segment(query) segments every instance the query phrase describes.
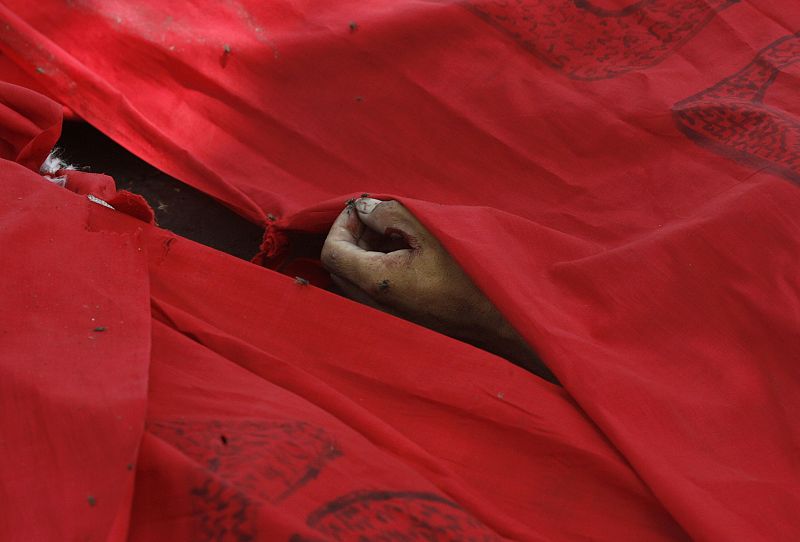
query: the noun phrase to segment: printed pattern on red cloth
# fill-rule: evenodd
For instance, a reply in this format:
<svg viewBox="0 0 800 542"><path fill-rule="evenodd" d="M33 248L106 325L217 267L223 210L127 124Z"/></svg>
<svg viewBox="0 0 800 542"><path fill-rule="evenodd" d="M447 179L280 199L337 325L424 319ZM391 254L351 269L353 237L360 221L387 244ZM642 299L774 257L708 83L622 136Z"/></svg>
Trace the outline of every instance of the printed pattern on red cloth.
<svg viewBox="0 0 800 542"><path fill-rule="evenodd" d="M341 454L334 440L325 430L301 421L227 420L170 420L147 423L149 430L155 435L173 445L198 463L198 482L191 491L195 518L199 518L196 535L198 540L223 540L226 533L240 533L239 540L255 534L253 508L258 506L258 501L277 503L285 499L317 477L326 464Z"/></svg>
<svg viewBox="0 0 800 542"><path fill-rule="evenodd" d="M499 537L455 503L432 493L387 491L363 491L352 493L336 499L312 513L306 523L330 539L339 542L358 542L366 540L384 541L399 540L410 542L499 542ZM319 541L295 535L290 542L317 542Z"/></svg>
<svg viewBox="0 0 800 542"><path fill-rule="evenodd" d="M731 159L774 171L792 181L800 184L800 119L782 109L765 104L765 95L783 70L800 60L800 33L778 39L759 53L753 61L739 71L707 89L676 104L673 108L674 117L679 126L688 137Z"/></svg>
<svg viewBox="0 0 800 542"><path fill-rule="evenodd" d="M497 0L489 2L468 1L467 5L471 10L518 42L548 64L572 78L590 80L612 78L631 71L650 67L662 61L678 47L699 32L716 14L739 0L641 0L619 9L606 9L589 0Z"/></svg>

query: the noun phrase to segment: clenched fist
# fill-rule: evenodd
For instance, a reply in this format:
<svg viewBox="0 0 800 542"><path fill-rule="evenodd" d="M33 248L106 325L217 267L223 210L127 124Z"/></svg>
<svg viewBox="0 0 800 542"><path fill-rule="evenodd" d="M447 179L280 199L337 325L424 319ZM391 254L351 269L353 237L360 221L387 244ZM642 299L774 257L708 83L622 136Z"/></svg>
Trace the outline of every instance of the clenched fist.
<svg viewBox="0 0 800 542"><path fill-rule="evenodd" d="M475 285L435 238L399 202L363 197L350 203L336 219L323 246L321 260L342 293L355 300L396 315L495 353L551 381L556 380L520 336Z"/></svg>

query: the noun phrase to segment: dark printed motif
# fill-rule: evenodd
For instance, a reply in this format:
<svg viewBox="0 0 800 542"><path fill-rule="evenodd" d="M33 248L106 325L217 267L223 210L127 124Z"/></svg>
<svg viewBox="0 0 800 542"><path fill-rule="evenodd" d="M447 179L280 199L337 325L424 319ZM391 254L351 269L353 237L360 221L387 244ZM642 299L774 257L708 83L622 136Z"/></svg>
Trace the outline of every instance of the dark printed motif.
<svg viewBox="0 0 800 542"><path fill-rule="evenodd" d="M795 182L800 183L800 119L783 110L765 105L763 101L767 91L783 69L800 60L800 33L778 39L759 53L754 60L740 71L709 88L676 104L673 108L673 115L680 128L692 139L727 157L758 167L771 170Z"/></svg>
<svg viewBox="0 0 800 542"><path fill-rule="evenodd" d="M701 30L715 14L740 0L641 0L620 9L605 9L588 0L466 0L465 4L473 12L520 43L546 63L574 79L593 80L612 78L630 71L643 69L657 64Z"/></svg>
<svg viewBox="0 0 800 542"><path fill-rule="evenodd" d="M317 542L322 539L340 542L429 542L499 542L500 538L492 531L453 502L431 493L416 492L364 491L352 493L331 502L311 514L306 523L323 535L320 539L297 536L292 537L291 542Z"/></svg>
<svg viewBox="0 0 800 542"><path fill-rule="evenodd" d="M180 451L198 464L198 483L191 491L193 513L196 520L196 532L193 540L223 542L231 541L242 542L254 540L256 535L255 514L260 504L280 502L317 477L326 464L341 454L331 436L322 429L299 421L236 420L223 422L212 420L173 420L148 424L148 430Z"/></svg>

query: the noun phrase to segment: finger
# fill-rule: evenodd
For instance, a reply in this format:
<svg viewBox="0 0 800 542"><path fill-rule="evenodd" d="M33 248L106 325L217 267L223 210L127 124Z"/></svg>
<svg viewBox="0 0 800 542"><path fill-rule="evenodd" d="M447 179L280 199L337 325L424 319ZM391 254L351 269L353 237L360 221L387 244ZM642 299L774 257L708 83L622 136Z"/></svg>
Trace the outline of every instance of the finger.
<svg viewBox="0 0 800 542"><path fill-rule="evenodd" d="M390 306L379 303L367 293L348 281L335 275L331 275L331 278L334 283L336 288L346 297L360 303L371 307L375 309L394 316L403 317Z"/></svg>
<svg viewBox="0 0 800 542"><path fill-rule="evenodd" d="M378 309L380 308L376 301L365 292L349 281L334 274L331 274L332 281L341 294L348 298L365 305Z"/></svg>
<svg viewBox="0 0 800 542"><path fill-rule="evenodd" d="M358 240L364 227L351 207L347 206L337 217L333 224L323 245L321 256L321 262L330 272L339 274L341 264L343 260L357 258L358 253L365 250L358 246Z"/></svg>
<svg viewBox="0 0 800 542"><path fill-rule="evenodd" d="M374 231L368 228L364 227L364 230L360 236L357 243L362 248L369 251L383 251L379 248L385 236Z"/></svg>
<svg viewBox="0 0 800 542"><path fill-rule="evenodd" d="M367 197L356 199L355 206L359 219L370 229L383 235L401 235L407 244L413 248L417 248L426 237L426 231L407 209L395 200L383 201Z"/></svg>
<svg viewBox="0 0 800 542"><path fill-rule="evenodd" d="M385 255L380 252L369 251L358 245L360 235L365 227L359 220L357 214L348 206L337 218L332 226L323 246L320 258L323 265L328 271L353 283L360 286L370 284L376 281L376 277L382 274L385 266L381 259Z"/></svg>
<svg viewBox="0 0 800 542"><path fill-rule="evenodd" d="M399 234L383 235L365 227L363 232L359 238L357 245L365 250L378 252L387 253L410 248L405 241L403 236Z"/></svg>
<svg viewBox="0 0 800 542"><path fill-rule="evenodd" d="M337 241L347 241L355 244L366 229L363 223L359 218L352 205L347 205L337 217L330 229L328 238Z"/></svg>

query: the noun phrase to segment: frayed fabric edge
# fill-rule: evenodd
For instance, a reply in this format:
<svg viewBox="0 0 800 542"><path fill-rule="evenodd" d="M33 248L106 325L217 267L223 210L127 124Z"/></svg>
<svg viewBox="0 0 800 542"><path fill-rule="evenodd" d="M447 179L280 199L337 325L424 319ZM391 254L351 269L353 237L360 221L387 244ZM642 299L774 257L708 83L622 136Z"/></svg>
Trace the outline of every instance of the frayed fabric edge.
<svg viewBox="0 0 800 542"><path fill-rule="evenodd" d="M40 167L40 173L44 175L53 175L62 170L76 170L77 168L69 164L60 157L62 150L56 146L49 154Z"/></svg>
<svg viewBox="0 0 800 542"><path fill-rule="evenodd" d="M59 171L68 170L76 170L77 168L63 160L60 155L62 151L58 148L54 148L46 158L40 167L40 173L46 180L63 188L66 187L67 175L56 175Z"/></svg>

